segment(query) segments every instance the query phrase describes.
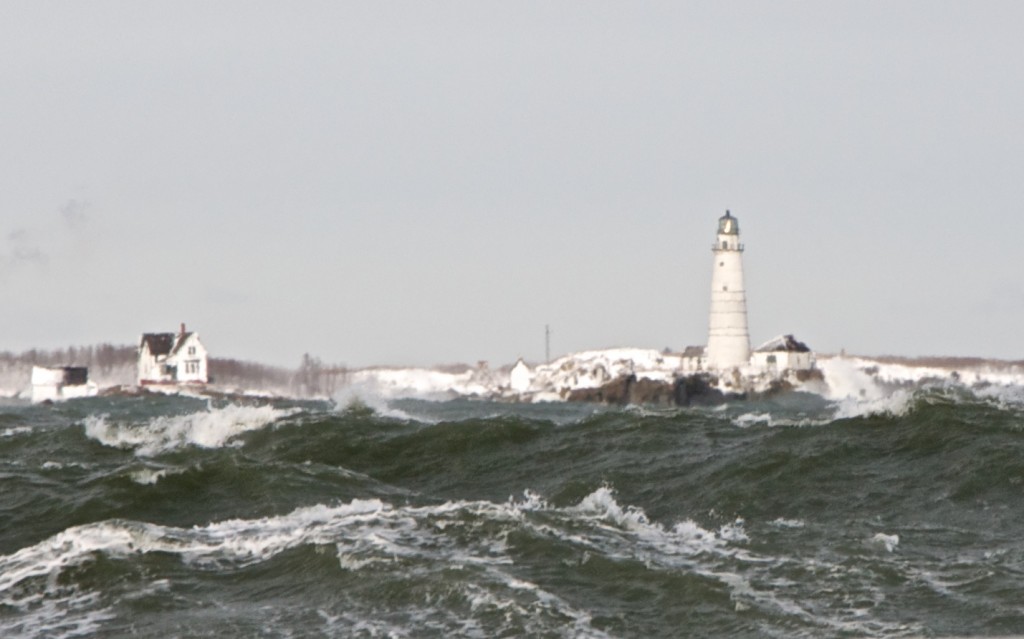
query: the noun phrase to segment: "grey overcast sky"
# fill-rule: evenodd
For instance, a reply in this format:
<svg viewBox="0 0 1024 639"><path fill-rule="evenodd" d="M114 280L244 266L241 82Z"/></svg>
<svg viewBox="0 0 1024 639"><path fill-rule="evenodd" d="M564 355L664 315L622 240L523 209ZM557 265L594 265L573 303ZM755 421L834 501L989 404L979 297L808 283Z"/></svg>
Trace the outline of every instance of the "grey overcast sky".
<svg viewBox="0 0 1024 639"><path fill-rule="evenodd" d="M142 331L169 331L185 320L215 355L296 366L303 352L350 365L542 360L545 324L551 324L553 354L614 346L681 348L706 341L712 242L717 218L729 208L741 223L752 342L791 332L820 352L1024 358L1024 277L1024 3L1015 1L840 1L500 2L39 1L1 0L0 16L0 350L136 341Z"/></svg>

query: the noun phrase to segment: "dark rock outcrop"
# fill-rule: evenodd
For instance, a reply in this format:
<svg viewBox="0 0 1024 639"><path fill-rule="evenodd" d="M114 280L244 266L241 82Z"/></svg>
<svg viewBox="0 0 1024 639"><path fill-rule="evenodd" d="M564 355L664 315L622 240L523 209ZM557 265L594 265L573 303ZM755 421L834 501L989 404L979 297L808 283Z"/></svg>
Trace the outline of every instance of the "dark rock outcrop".
<svg viewBox="0 0 1024 639"><path fill-rule="evenodd" d="M711 385L712 379L706 375L693 375L680 377L671 382L643 378L639 379L634 375L618 377L596 388L572 389L566 396L566 401L579 402L593 402L614 405L638 404L664 406L714 405L725 401L725 395Z"/></svg>

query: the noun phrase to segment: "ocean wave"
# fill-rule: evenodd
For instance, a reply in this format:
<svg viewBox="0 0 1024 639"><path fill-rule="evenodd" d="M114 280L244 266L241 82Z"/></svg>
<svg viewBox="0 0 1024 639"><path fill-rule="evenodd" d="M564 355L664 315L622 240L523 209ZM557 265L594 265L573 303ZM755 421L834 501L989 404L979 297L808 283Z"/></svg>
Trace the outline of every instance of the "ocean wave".
<svg viewBox="0 0 1024 639"><path fill-rule="evenodd" d="M474 567L484 572L489 590L477 594L475 607L512 605L506 600L511 593L533 593L531 607L546 607L579 620L575 629L592 636L603 634L585 626L587 616L537 585L502 570L514 563L508 553L507 536L511 530L528 530L541 537L555 536L582 549L631 557L630 545L636 542L667 555L697 555L718 550L731 543L729 535L705 530L689 521L667 529L649 521L641 509L619 506L609 488L600 488L573 507L555 508L533 493L500 504L484 501L460 501L431 506L397 507L377 499L356 500L336 506L319 505L300 508L284 515L253 520L229 520L187 529L117 519L74 527L38 544L0 558L0 596L10 605L19 605L11 592L34 581L52 585L60 574L101 554L108 558L124 558L152 553L168 553L201 570L233 569L265 562L287 550L305 545L334 547L339 569L357 571L414 564L447 569ZM520 611L525 617L535 612L525 608Z"/></svg>
<svg viewBox="0 0 1024 639"><path fill-rule="evenodd" d="M1003 378L995 376L993 381L978 377L973 382L947 371L935 369L907 369L902 377L891 371L887 374L870 372L871 362L841 358L831 358L818 362L825 376L825 384L815 387L822 396L836 404L835 418L840 419L885 415L897 417L904 416L923 404L938 402L953 402L961 405L984 402L1002 409L1019 411L1024 408L1024 386L1020 386L1020 378L1015 376Z"/></svg>
<svg viewBox="0 0 1024 639"><path fill-rule="evenodd" d="M229 445L232 439L245 432L262 428L299 411L295 408L281 409L269 405L249 406L231 404L226 406L183 415L158 416L148 419L141 423L116 421L107 414L89 415L83 421L86 436L106 446L133 450L140 456L149 457L189 446L208 448L217 448Z"/></svg>
<svg viewBox="0 0 1024 639"><path fill-rule="evenodd" d="M425 423L436 423L432 420L416 417L403 410L394 407L389 403L390 398L375 385L370 383L357 383L346 386L332 397L332 401L338 406L339 410L348 411L366 409L381 417L405 421L417 421Z"/></svg>
<svg viewBox="0 0 1024 639"><path fill-rule="evenodd" d="M320 608L323 621L334 631L393 627L397 619L418 619L423 626L449 632L472 627L480 634L554 634L569 637L605 637L607 632L595 624L590 610L559 595L536 576L517 567L519 554L534 546L558 547L557 555L576 558L571 565L581 569L595 558L665 575L692 575L727 590L737 609L798 618L809 627L873 634L876 622L860 624L852 611L820 612L804 604L793 589L777 589L773 570L790 575L802 565L799 559L758 554L748 549L749 537L741 518L713 530L686 519L669 525L651 520L641 508L620 504L607 485L588 494L575 505L557 507L531 491L502 503L486 501L451 501L435 505L399 506L377 499L355 499L343 504L306 506L278 516L255 519L234 519L188 528L112 519L70 528L45 541L0 558L0 603L22 612L20 618L0 619L0 631L43 623L42 611L46 610L52 627L97 629L115 613L117 593L105 586L106 599L97 599L88 582L78 583L69 574L97 559L129 561L153 554L173 557L192 570L216 574L268 564L278 556L304 548L332 550L337 571L362 575L363 584L417 581L417 595L400 606L400 611L389 618L369 593L346 600L342 610ZM847 568L835 564L818 570L818 578L838 579ZM886 535L872 540L892 551L899 537ZM118 586L135 590L155 587L149 581ZM437 607L437 598L458 600Z"/></svg>
<svg viewBox="0 0 1024 639"><path fill-rule="evenodd" d="M913 408L916 396L914 391L900 389L886 395L861 397L847 397L836 402L833 419L851 419L876 416L903 417Z"/></svg>
<svg viewBox="0 0 1024 639"><path fill-rule="evenodd" d="M41 609L50 614L49 627L97 629L98 622L114 617L113 607L98 600L95 594L60 577L101 556L118 561L153 553L172 555L197 570L217 573L263 563L300 546L333 547L339 571L398 572L397 580L409 570L420 572L461 571L467 577L444 586L450 598L452 586L469 605L470 617L456 615L446 624L438 621L436 606L414 605L402 611L403 618L422 616L423 627L450 630L498 618L508 620L496 630L549 633L556 629L563 636L605 637L606 633L592 626L589 614L542 587L504 569L513 563L506 555L503 534L471 536L483 524L515 523L522 517L517 503L456 502L424 507L396 507L376 499L355 500L343 505L302 507L285 515L254 520L230 520L188 529L116 520L74 527L36 545L0 559L0 602L24 613L17 622L0 621L0 630L42 629ZM376 602L357 619L347 619L355 627L367 629L389 621L375 612ZM325 613L325 622L336 625L345 619Z"/></svg>
<svg viewBox="0 0 1024 639"><path fill-rule="evenodd" d="M1012 386L995 386L973 387L954 382L929 383L915 387L898 389L884 396L867 399L847 398L836 403L835 419L849 419L867 417L883 417L900 418L937 407L948 407L953 410L974 408L997 411L1011 417L1020 417L1024 411L1024 388Z"/></svg>
<svg viewBox="0 0 1024 639"><path fill-rule="evenodd" d="M863 395L828 398L820 407L804 407L754 400L748 403L738 403L717 410L735 426L745 428L757 426L784 427L826 426L838 421L871 418L901 419L937 407L996 409L1010 416L1024 416L1024 388L1013 386L968 386L953 380L887 389L879 388Z"/></svg>

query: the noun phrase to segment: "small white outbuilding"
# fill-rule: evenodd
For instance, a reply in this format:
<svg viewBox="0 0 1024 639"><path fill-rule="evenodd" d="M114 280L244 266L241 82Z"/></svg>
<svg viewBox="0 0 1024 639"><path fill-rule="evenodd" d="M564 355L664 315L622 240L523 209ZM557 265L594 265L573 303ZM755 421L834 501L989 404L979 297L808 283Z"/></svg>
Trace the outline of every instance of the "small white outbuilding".
<svg viewBox="0 0 1024 639"><path fill-rule="evenodd" d="M510 371L509 382L509 386L512 391L520 393L526 392L529 389L532 382L533 374L528 365L526 365L524 361L521 357Z"/></svg>
<svg viewBox="0 0 1024 639"><path fill-rule="evenodd" d="M812 351L807 345L795 339L793 335L782 335L763 344L754 351L751 358L751 364L759 370L778 375L788 370L797 371L810 370L814 368L814 360Z"/></svg>
<svg viewBox="0 0 1024 639"><path fill-rule="evenodd" d="M680 360L680 370L685 373L695 373L705 371L707 362L706 349L704 346L687 346L681 355Z"/></svg>
<svg viewBox="0 0 1024 639"><path fill-rule="evenodd" d="M47 401L59 401L68 399L95 396L98 392L97 384L88 380L88 369L84 367L65 366L61 367L47 367L33 366L31 374L32 391L31 398L32 403L39 403Z"/></svg>

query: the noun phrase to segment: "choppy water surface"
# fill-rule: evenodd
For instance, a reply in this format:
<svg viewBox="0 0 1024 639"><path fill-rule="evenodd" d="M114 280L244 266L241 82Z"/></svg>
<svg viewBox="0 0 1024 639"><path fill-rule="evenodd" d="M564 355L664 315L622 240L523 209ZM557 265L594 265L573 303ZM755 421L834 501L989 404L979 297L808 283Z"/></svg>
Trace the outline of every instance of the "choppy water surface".
<svg viewBox="0 0 1024 639"><path fill-rule="evenodd" d="M1014 388L980 391L943 387L917 390L870 405L830 403L809 394L713 409L606 409L588 405L397 401L371 408L295 402L243 405L173 397L97 398L50 406L0 405L0 637L437 637L922 636L1024 634L1024 393Z"/></svg>

